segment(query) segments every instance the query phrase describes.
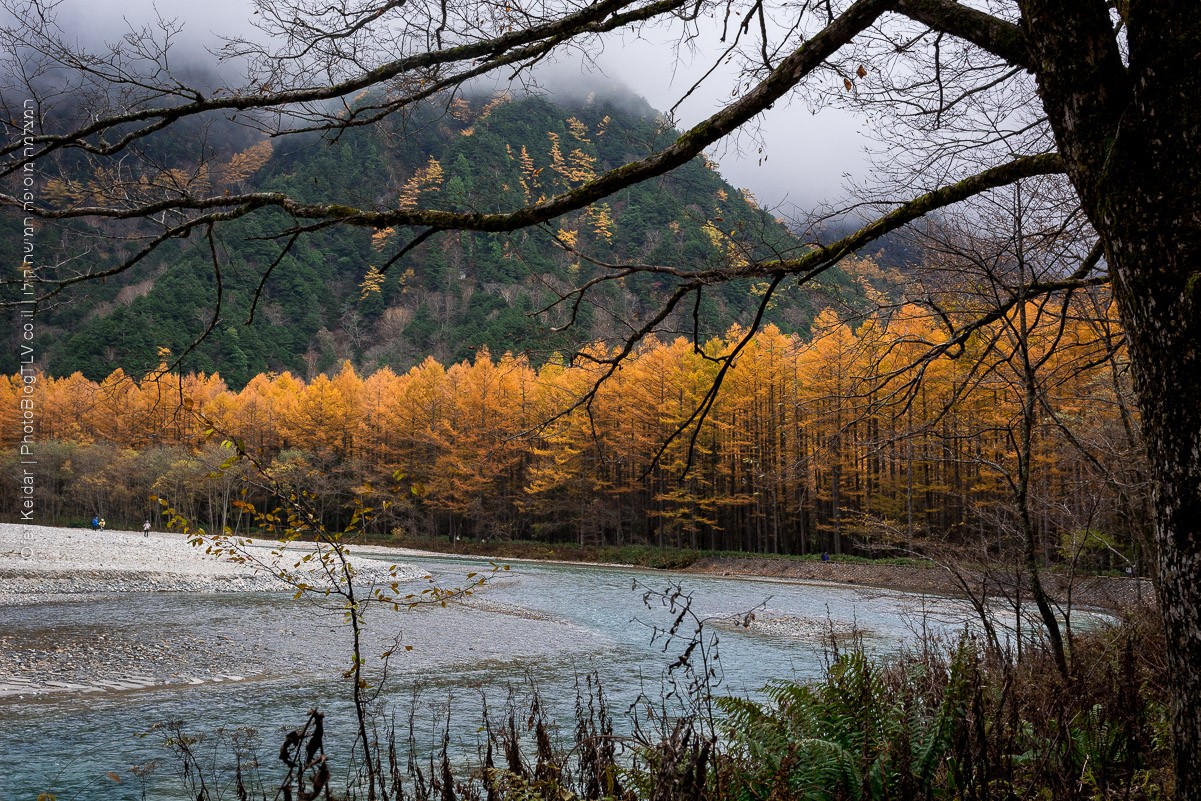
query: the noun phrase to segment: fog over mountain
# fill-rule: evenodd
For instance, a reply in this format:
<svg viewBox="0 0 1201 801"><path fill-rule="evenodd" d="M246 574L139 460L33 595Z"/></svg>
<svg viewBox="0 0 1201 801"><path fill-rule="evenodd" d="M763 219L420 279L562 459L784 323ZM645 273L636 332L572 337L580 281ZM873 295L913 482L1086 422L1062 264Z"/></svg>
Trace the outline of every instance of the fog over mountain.
<svg viewBox="0 0 1201 801"><path fill-rule="evenodd" d="M718 144L710 154L732 185L749 188L766 207L777 208L784 216L839 198L848 173L857 178L866 173L865 140L859 130L861 122L849 113L828 108L815 115L805 102L784 100L733 137ZM737 68L725 62L689 97L679 100L728 46L720 41L720 20L703 19L687 47L678 48L679 30L661 25L608 36L584 59L578 54L565 54L540 66L535 78L539 88L552 94L587 94L618 86L646 99L655 108L665 112L680 102L671 122L684 129L707 117L729 98ZM250 23L254 10L251 0L210 0L200 3L177 0L63 0L56 6L59 24L82 44L95 48L118 41L130 31L172 22L183 23L183 32L173 37L173 69L201 66L207 71L220 68L233 81L241 77L242 66L230 62L218 68L215 53L223 36L262 37Z"/></svg>

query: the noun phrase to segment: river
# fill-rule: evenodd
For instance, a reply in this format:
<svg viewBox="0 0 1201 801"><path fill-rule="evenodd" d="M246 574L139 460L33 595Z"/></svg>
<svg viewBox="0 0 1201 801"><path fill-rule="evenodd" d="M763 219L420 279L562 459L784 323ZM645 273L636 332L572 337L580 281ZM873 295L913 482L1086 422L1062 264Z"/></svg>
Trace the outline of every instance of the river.
<svg viewBox="0 0 1201 801"><path fill-rule="evenodd" d="M349 632L339 609L282 594L123 593L0 608L0 638L37 652L23 670L29 689L0 696L0 801L32 801L43 791L59 799L181 799L178 771L153 724L178 719L192 734L254 726L262 734L266 752L278 747L281 732L300 724L311 706L326 710L331 732L326 741L333 761L350 747L350 685L341 675L350 665ZM625 568L523 563L498 573L468 602L398 612L378 608L368 615L366 655L377 676L380 653L396 645L383 695L403 714L416 702L423 728L433 741L450 705L455 737L467 747L477 734L482 697L495 707L510 690L521 696L535 686L553 715L566 717L574 705L576 680L597 673L619 712L641 691L659 692L662 674L680 650L652 638L653 627L668 624L672 616L652 597L648 608L644 589L664 590L677 581L693 596L693 608L719 637L720 694L755 695L772 679L807 679L820 674L828 652L821 633L859 631L868 650L879 652L900 648L922 625L950 633L962 626L965 612L955 601L849 587L674 574ZM486 561L431 556L413 559L443 586L456 586L469 571L489 571ZM748 629L732 623L736 616L754 610L757 619ZM39 671L54 676L56 687L38 679Z"/></svg>

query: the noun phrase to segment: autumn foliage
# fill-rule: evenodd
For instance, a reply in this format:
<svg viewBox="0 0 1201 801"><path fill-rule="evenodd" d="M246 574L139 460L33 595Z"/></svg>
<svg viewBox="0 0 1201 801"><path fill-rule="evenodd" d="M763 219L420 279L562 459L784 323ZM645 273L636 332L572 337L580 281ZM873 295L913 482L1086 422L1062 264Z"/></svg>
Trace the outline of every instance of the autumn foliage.
<svg viewBox="0 0 1201 801"><path fill-rule="evenodd" d="M259 375L235 393L217 376L155 373L136 380L118 371L99 384L76 375L39 381L38 507L44 519L85 519L96 513L133 522L153 512L152 496L166 497L178 509L213 526L247 527L231 501L261 492L245 468L215 472L228 455L222 440L237 440L281 481L313 491L330 523L340 522L358 501L376 509L375 533L569 540L589 544L637 543L764 552L898 552L1005 530L1012 506L1010 486L1022 391L1004 326L978 332L965 342L959 358L927 356L946 336L940 322L913 306L850 324L827 310L803 339L767 326L739 355L701 426L686 426L714 380L722 356L744 335L737 329L698 348L684 339L648 342L601 385L590 403L570 408L591 390L611 352L603 345L535 367L522 356L479 353L473 361L444 366L431 358L400 375L385 368L363 378L351 366L305 381L289 373ZM1070 306L1040 309L1029 349L1055 349L1039 373L1039 414L1031 479L1034 515L1045 553L1092 549L1103 562L1119 553L1132 554L1144 536L1146 499L1138 459L1137 422L1129 410L1120 334L1111 318ZM15 415L19 384L6 381L3 415ZM5 446L12 455L16 426L5 423Z"/></svg>

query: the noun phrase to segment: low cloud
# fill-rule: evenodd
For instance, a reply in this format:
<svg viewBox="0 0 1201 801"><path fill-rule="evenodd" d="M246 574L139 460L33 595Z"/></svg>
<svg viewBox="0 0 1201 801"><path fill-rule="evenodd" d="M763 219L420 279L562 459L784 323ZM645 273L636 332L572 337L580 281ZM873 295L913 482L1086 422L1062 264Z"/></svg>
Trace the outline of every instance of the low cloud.
<svg viewBox="0 0 1201 801"><path fill-rule="evenodd" d="M848 175L858 178L866 174L865 139L859 132L859 121L851 114L829 109L814 115L805 103L783 100L742 131L714 147L709 155L719 163L723 174L732 184L750 189L764 206L803 209L838 198ZM587 59L569 54L539 68L536 81L546 92L585 95L592 92L616 99L626 96L636 111L642 97L655 109L666 110L680 103L673 118L677 126L687 128L714 113L729 97L737 78L734 67L722 64L693 95L680 99L724 51L716 29L699 31L686 48L675 48L680 31L661 26L613 35L592 43ZM117 42L131 30L158 26L159 19L184 25L174 42L172 66L183 74L212 75L219 69L212 51L220 46L222 36L251 36L253 7L250 0L65 0L59 7L59 23L82 44L94 48Z"/></svg>

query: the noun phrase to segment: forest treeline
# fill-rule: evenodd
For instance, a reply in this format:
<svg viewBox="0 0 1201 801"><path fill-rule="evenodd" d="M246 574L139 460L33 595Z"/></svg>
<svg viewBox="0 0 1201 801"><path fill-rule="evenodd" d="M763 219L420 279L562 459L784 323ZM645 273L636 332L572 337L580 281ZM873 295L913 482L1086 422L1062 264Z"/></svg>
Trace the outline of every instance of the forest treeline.
<svg viewBox="0 0 1201 801"><path fill-rule="evenodd" d="M615 353L602 345L536 367L522 356L478 353L475 359L446 366L431 358L400 376L385 368L363 377L349 365L306 381L288 373L259 375L235 393L216 375L155 373L136 379L118 370L98 384L77 374L37 382L36 506L42 522L79 522L96 515L131 524L158 513L157 496L203 526L245 532L250 520L235 505L241 494L262 509L275 503L266 477L243 461L219 472L235 440L281 485L309 490L328 526L342 526L357 503L375 509L369 527L375 535L509 538L794 553L864 553L978 544L994 552L1016 537L1023 503L1047 557L1091 555L1101 568L1130 565L1147 533L1147 495L1119 328L1103 298L1029 304L948 347L944 320L912 305L851 323L824 311L806 338L765 327L738 353L703 421L694 420L727 354L746 333L737 328L699 348L684 339L649 342L626 358L585 404L563 411L587 396ZM5 457L15 464L20 379L4 381ZM16 509L16 470L4 469L4 509ZM1019 458L1023 420L1033 420L1028 468Z"/></svg>

